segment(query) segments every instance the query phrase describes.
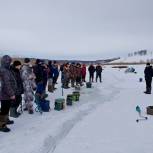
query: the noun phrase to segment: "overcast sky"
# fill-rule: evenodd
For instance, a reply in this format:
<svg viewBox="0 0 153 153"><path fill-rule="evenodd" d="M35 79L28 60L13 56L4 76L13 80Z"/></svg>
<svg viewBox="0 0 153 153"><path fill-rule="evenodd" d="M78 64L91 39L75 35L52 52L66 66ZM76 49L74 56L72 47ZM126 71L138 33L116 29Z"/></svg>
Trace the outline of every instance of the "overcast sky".
<svg viewBox="0 0 153 153"><path fill-rule="evenodd" d="M56 59L102 59L126 55L130 52L136 51L140 49L147 49L153 52L153 0L0 0L0 51L14 55L20 55Z"/></svg>

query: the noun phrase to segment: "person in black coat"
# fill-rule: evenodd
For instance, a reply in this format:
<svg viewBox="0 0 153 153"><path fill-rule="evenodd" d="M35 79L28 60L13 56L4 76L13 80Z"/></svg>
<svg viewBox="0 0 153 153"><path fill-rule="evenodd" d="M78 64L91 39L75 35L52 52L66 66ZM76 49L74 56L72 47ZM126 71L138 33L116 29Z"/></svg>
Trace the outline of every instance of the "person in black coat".
<svg viewBox="0 0 153 153"><path fill-rule="evenodd" d="M53 68L53 84L56 84L59 76L59 72L58 65L56 61L54 61Z"/></svg>
<svg viewBox="0 0 153 153"><path fill-rule="evenodd" d="M147 63L144 71L146 84L146 91L143 93L147 94L151 94L151 86L153 74L153 69L151 65L149 64L151 63Z"/></svg>
<svg viewBox="0 0 153 153"><path fill-rule="evenodd" d="M43 72L43 76L42 81L43 79L43 85L46 92L46 89L48 78L49 69L47 64L43 62L42 64Z"/></svg>
<svg viewBox="0 0 153 153"><path fill-rule="evenodd" d="M43 80L43 74L44 76L43 72L44 73L43 71L42 62L39 58L38 60L37 58L35 66L33 67L33 71L36 77L36 80L35 78L36 85Z"/></svg>
<svg viewBox="0 0 153 153"><path fill-rule="evenodd" d="M89 73L89 81L91 82L92 81L93 83L94 77L95 67L91 64L88 69Z"/></svg>
<svg viewBox="0 0 153 153"><path fill-rule="evenodd" d="M102 67L99 63L96 67L96 83L99 77L100 81L101 83L102 81L102 77L101 79L102 75L101 77L102 69Z"/></svg>
<svg viewBox="0 0 153 153"><path fill-rule="evenodd" d="M48 77L49 79L53 79L53 66L52 61L49 61L48 64L49 72Z"/></svg>
<svg viewBox="0 0 153 153"><path fill-rule="evenodd" d="M23 81L22 81L20 72L21 66L21 62L19 61L14 61L12 66L11 67L11 71L15 79L17 85L17 89L15 94L15 98L16 97L14 102L12 104L10 110L10 115L11 117L15 117L15 118L19 116L21 114L17 112L17 109L22 102L22 95L24 91L23 86Z"/></svg>
<svg viewBox="0 0 153 153"><path fill-rule="evenodd" d="M16 82L14 77L11 72L10 67L10 65L12 61L11 57L7 55L4 55L1 60L0 75L0 99L1 103L0 120L0 131L4 132L8 132L11 130L5 125L8 124L13 124L14 122L9 120L9 116L8 118L10 107L11 107L11 103L15 101L15 95L17 88Z"/></svg>

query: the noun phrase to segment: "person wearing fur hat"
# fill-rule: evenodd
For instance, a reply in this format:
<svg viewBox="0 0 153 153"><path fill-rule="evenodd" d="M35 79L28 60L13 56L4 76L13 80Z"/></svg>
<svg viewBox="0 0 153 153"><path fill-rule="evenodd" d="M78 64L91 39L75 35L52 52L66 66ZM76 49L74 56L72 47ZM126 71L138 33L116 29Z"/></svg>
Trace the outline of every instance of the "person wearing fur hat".
<svg viewBox="0 0 153 153"><path fill-rule="evenodd" d="M34 93L34 89L36 89L35 76L33 72L33 70L30 63L30 59L26 58L25 57L24 63L21 69L21 76L23 83L24 92L24 96L25 104L26 106L24 110L28 110L29 114L33 114L34 113L33 108Z"/></svg>
<svg viewBox="0 0 153 153"><path fill-rule="evenodd" d="M18 108L22 101L23 87L23 82L21 78L20 71L21 66L21 62L17 60L18 61L14 61L11 67L11 71L16 81L17 85L17 89L15 94L16 98L14 103L11 105L10 112L10 116L13 117L17 118L17 117L21 114L17 112L17 108Z"/></svg>
<svg viewBox="0 0 153 153"><path fill-rule="evenodd" d="M13 124L14 122L9 120L8 116L11 105L15 100L15 95L17 88L16 82L14 77L11 72L10 67L10 65L12 61L11 57L7 55L4 55L1 60L0 75L0 98L1 104L0 121L0 131L4 132L8 132L11 130L5 125L9 124Z"/></svg>
<svg viewBox="0 0 153 153"><path fill-rule="evenodd" d="M151 65L149 64L151 63L147 63L144 71L146 84L146 91L143 93L147 94L151 94L151 88L153 73L153 69Z"/></svg>

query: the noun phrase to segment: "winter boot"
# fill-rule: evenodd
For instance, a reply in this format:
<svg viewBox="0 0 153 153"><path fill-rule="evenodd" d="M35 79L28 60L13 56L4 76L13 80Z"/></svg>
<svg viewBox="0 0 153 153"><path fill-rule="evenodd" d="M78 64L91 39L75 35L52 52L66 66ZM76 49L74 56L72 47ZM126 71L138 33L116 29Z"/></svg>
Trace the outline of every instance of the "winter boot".
<svg viewBox="0 0 153 153"><path fill-rule="evenodd" d="M28 110L29 115L30 114L34 114L34 112L31 108L30 110Z"/></svg>
<svg viewBox="0 0 153 153"><path fill-rule="evenodd" d="M147 94L151 94L151 88L149 87L147 87L145 92L143 93Z"/></svg>
<svg viewBox="0 0 153 153"><path fill-rule="evenodd" d="M7 115L1 115L0 113L0 127L1 127L6 124L7 120Z"/></svg>
<svg viewBox="0 0 153 153"><path fill-rule="evenodd" d="M16 107L11 107L10 110L10 116L16 118L20 117L19 116L17 113Z"/></svg>
<svg viewBox="0 0 153 153"><path fill-rule="evenodd" d="M17 111L17 109L19 107L15 107L15 113L19 116L22 114Z"/></svg>
<svg viewBox="0 0 153 153"><path fill-rule="evenodd" d="M10 132L11 131L5 124L0 127L0 132Z"/></svg>
<svg viewBox="0 0 153 153"><path fill-rule="evenodd" d="M7 115L0 115L0 131L3 132L9 132L10 131L9 127L8 129L6 125L7 119Z"/></svg>
<svg viewBox="0 0 153 153"><path fill-rule="evenodd" d="M8 119L6 123L8 125L14 124L14 121L9 119Z"/></svg>
<svg viewBox="0 0 153 153"><path fill-rule="evenodd" d="M28 110L29 115L30 114L33 114L34 113L33 109L33 105L32 102L29 102L27 106Z"/></svg>

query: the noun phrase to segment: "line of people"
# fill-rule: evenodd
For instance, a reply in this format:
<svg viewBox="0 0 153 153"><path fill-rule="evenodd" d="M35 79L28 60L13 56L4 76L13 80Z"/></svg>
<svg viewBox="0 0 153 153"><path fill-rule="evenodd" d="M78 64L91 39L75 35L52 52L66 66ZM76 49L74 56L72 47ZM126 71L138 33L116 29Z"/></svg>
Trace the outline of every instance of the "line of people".
<svg viewBox="0 0 153 153"><path fill-rule="evenodd" d="M20 116L20 112L17 111L19 107L19 106L22 102L22 93L24 99L25 105L24 110L29 112L27 113L32 114L34 113L33 104L35 98L35 94L38 93L40 86L45 93L46 89L48 78L52 78L53 80L53 84L56 84L59 74L58 66L56 62L56 61L52 64L53 63L49 62L50 65L45 64L43 60L37 59L35 64L33 67L29 58L25 58L24 60L24 64L21 64L21 62L17 60L12 63L12 60L10 56L6 55L4 56L3 56L1 60L0 75L0 99L1 103L0 120L0 131L5 132L9 132L10 130L7 126L7 124L12 124L15 122L9 119L9 115L16 118ZM39 85L42 84L42 86Z"/></svg>
<svg viewBox="0 0 153 153"><path fill-rule="evenodd" d="M69 64L70 63L66 63L62 65L60 69L62 73L62 83L63 88L67 89L68 87L69 89L69 83L71 83L71 87L75 87L73 86L78 85L82 86L82 83L85 82L86 82L86 66L85 64L81 65L80 63L75 63L77 64L73 63ZM99 77L99 81L102 82L102 70L103 70L101 65L99 63L95 68L95 66L91 64L88 69L89 73L89 82L94 82L94 74L96 71L96 83L98 80Z"/></svg>
<svg viewBox="0 0 153 153"><path fill-rule="evenodd" d="M37 100L46 97L46 90L53 92L56 88L57 81L59 76L59 72L61 71L61 79L62 87L66 89L70 88L69 85L70 83L72 88L78 85L82 86L84 81L86 83L86 65L78 63L64 63L59 67L58 62L54 61L55 62L49 61L47 65L43 60L37 59L33 66L29 58L25 58L23 65L18 59L12 63L11 56L6 55L1 58L0 77L0 99L1 103L0 120L0 131L4 132L8 132L11 130L7 126L7 124L12 124L15 122L11 120L10 121L9 116L17 118L22 114L18 111L20 106L22 106L22 101L24 98L24 106L23 110L28 112L29 114L33 114L34 112L33 104L37 96ZM88 70L90 74L90 78L89 81L93 81L94 77L94 73L96 72L96 83L99 76L100 82L102 82L101 78L102 68L99 63L96 68L92 65L89 66ZM53 90L49 90L49 83L52 87L50 88Z"/></svg>

